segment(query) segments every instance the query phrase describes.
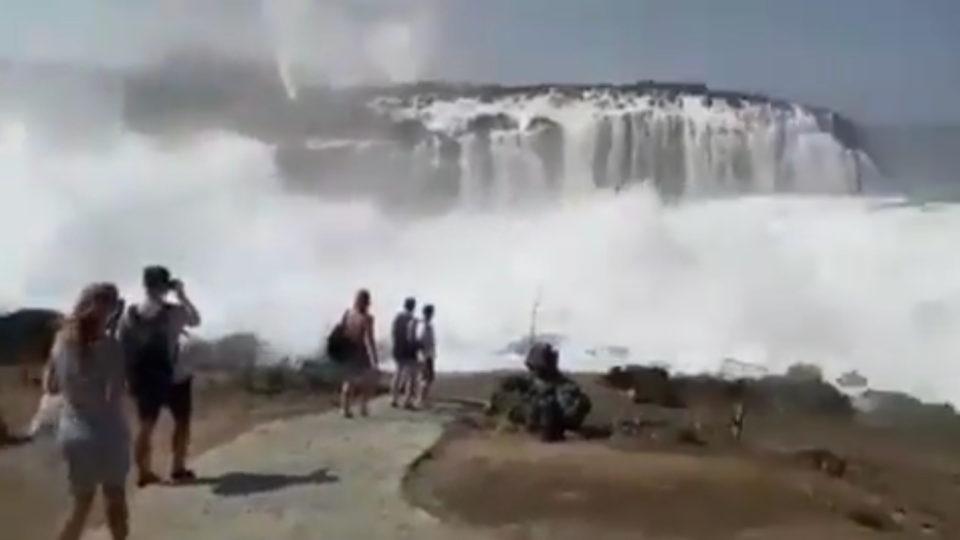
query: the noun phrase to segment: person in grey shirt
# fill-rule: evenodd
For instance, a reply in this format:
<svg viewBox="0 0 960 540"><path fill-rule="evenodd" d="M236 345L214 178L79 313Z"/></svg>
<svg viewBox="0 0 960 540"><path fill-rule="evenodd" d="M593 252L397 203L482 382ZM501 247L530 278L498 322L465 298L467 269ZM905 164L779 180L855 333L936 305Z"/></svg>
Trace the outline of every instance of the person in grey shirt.
<svg viewBox="0 0 960 540"><path fill-rule="evenodd" d="M415 316L416 300L409 296L404 302L403 308L395 317L392 324L392 350L396 368L391 387L391 406L400 407L399 401L402 393L404 399L403 406L408 409L414 407L413 401L416 394L417 372L416 320Z"/></svg>
<svg viewBox="0 0 960 540"><path fill-rule="evenodd" d="M123 540L128 536L128 512L125 489L130 463L130 437L123 409L125 377L122 349L113 332L123 308L116 286L108 283L97 283L84 288L71 314L58 332L44 374L44 390L51 395L62 395L64 404L60 411L58 430L58 441L66 462L72 497L72 509L58 536L59 540L75 540L81 538L97 489L103 491L107 521L113 540Z"/></svg>

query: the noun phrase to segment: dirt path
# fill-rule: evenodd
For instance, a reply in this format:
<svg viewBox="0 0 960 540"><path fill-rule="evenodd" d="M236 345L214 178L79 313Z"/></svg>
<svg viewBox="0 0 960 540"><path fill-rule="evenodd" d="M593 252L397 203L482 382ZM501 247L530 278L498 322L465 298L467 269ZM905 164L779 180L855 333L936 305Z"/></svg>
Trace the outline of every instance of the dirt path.
<svg viewBox="0 0 960 540"><path fill-rule="evenodd" d="M5 524L3 539L44 540L52 537L69 504L62 456L53 438L48 436L26 445L0 447L0 522ZM329 409L335 402L335 397L325 393L292 391L272 396L253 395L231 384L217 385L206 384L197 388L194 421L193 451L201 454L208 450L229 442L259 424L293 416L318 413ZM9 413L14 426L19 430L25 429L39 398L37 389L20 385L3 378L0 369L0 409ZM169 443L172 426L168 417L163 415L155 435L155 465L161 473L169 468ZM91 516L91 528L103 521L99 501ZM131 413L131 427L135 424Z"/></svg>
<svg viewBox="0 0 960 540"><path fill-rule="evenodd" d="M412 507L402 498L401 483L406 467L440 438L444 418L439 414L409 413L392 410L381 401L376 402L370 418L347 420L334 413L307 416L265 424L243 435L231 443L208 452L195 463L203 477L193 486L162 486L137 494L132 507L132 536L143 540L193 538L243 540L321 538L327 540L365 538L450 538L451 532L426 513ZM93 538L106 539L102 531Z"/></svg>

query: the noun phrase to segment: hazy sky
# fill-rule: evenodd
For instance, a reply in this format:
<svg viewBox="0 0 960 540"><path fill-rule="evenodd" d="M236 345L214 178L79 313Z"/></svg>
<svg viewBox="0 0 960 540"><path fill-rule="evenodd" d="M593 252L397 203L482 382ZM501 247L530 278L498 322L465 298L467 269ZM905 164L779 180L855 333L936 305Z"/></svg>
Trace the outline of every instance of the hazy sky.
<svg viewBox="0 0 960 540"><path fill-rule="evenodd" d="M707 82L710 86L759 91L833 107L868 121L960 121L960 0L271 0L292 15L280 26L295 34L300 62L321 58L324 66L336 59L338 69L363 62L378 66L403 64L390 75L514 82L559 81L627 81L648 78ZM258 0L7 0L0 10L0 54L115 64L141 61L177 43L199 42L242 54L261 52L275 39L277 25L271 27ZM357 56L358 47L367 51L362 59Z"/></svg>

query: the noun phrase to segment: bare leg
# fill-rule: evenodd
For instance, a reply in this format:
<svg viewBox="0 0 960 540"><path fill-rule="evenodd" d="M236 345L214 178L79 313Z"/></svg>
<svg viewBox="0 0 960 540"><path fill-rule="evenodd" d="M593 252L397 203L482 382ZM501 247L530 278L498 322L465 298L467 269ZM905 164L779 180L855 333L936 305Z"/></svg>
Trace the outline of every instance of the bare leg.
<svg viewBox="0 0 960 540"><path fill-rule="evenodd" d="M413 362L404 367L405 375L405 380L404 405L407 407L412 407L419 392L419 362Z"/></svg>
<svg viewBox="0 0 960 540"><path fill-rule="evenodd" d="M360 377L356 384L359 392L360 406L360 414L365 417L369 415L369 409L368 405L371 397L375 392L378 379L378 371L375 369L370 369Z"/></svg>
<svg viewBox="0 0 960 540"><path fill-rule="evenodd" d="M429 393L434 375L433 370L433 359L425 359L421 366L419 368L418 379L419 377L419 385L418 402L420 406L424 406L429 398Z"/></svg>
<svg viewBox="0 0 960 540"><path fill-rule="evenodd" d="M191 426L190 417L175 420L172 438L172 468L173 472L180 472L186 470L186 462L190 438L190 430Z"/></svg>
<svg viewBox="0 0 960 540"><path fill-rule="evenodd" d="M350 409L351 405L351 398L354 390L353 387L352 380L348 378L343 382L341 387L340 402L341 411L344 416L349 418L353 415Z"/></svg>
<svg viewBox="0 0 960 540"><path fill-rule="evenodd" d="M139 477L138 482L141 486L156 482L158 478L152 469L151 459L152 451L151 447L153 431L155 426L156 419L141 419L139 425L138 431L134 446L134 454L135 462Z"/></svg>
<svg viewBox="0 0 960 540"><path fill-rule="evenodd" d="M126 540L129 533L129 523L127 499L124 487L110 487L104 486L103 491L105 502L105 510L107 523L113 540Z"/></svg>
<svg viewBox="0 0 960 540"><path fill-rule="evenodd" d="M192 379L173 385L170 396L170 409L174 422L171 444L172 450L172 460L171 475L173 480L178 481L190 480L194 479L194 475L187 467L187 460L191 434L191 426L193 406L192 401Z"/></svg>
<svg viewBox="0 0 960 540"><path fill-rule="evenodd" d="M404 368L403 363L397 362L396 367L391 384L391 406L396 407L399 405L399 399L404 380Z"/></svg>
<svg viewBox="0 0 960 540"><path fill-rule="evenodd" d="M72 500L72 504L70 514L62 526L58 539L61 540L79 540L83 531L93 503L95 492L92 491L88 493L74 494Z"/></svg>
<svg viewBox="0 0 960 540"><path fill-rule="evenodd" d="M431 381L425 376L421 374L419 390L418 400L419 406L424 406L429 398L429 392L431 385Z"/></svg>

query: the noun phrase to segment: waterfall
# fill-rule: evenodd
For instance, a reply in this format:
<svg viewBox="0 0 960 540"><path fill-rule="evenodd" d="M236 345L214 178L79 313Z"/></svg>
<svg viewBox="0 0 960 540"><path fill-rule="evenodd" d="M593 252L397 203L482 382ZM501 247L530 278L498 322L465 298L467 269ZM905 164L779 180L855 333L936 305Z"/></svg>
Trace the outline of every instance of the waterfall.
<svg viewBox="0 0 960 540"><path fill-rule="evenodd" d="M596 190L620 190L633 184L649 183L667 200L745 194L801 193L806 194L847 194L859 191L861 172L870 169L869 160L851 135L855 131L833 112L759 97L717 93L702 89L668 92L641 87L538 87L534 88L434 86L424 84L365 89L363 107L389 128L370 134L408 155L420 165L405 168L411 177L403 179L395 166L383 170L393 184L401 183L413 189L440 190L452 197L451 202L468 206L502 206L538 198L570 197ZM359 167L369 172L370 153L357 153Z"/></svg>

